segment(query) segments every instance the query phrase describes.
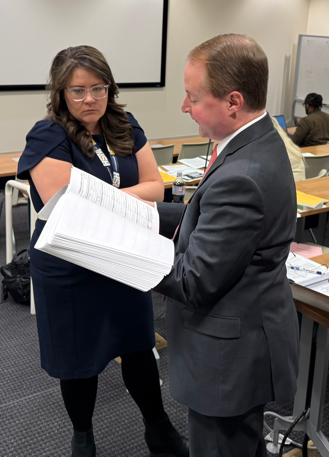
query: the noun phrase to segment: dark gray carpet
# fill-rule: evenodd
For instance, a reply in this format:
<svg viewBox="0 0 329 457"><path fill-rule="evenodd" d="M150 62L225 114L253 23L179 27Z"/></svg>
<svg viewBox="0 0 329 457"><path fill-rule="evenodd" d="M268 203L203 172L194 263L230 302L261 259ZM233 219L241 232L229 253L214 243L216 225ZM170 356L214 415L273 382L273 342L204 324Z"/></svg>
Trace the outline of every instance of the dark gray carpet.
<svg viewBox="0 0 329 457"><path fill-rule="evenodd" d="M62 402L58 380L51 378L40 368L38 341L35 318L26 306L15 304L11 298L3 302L2 289L0 289L0 457L69 457L72 428ZM94 427L98 457L148 457L148 451L143 439L143 427L140 413L126 390L121 377L120 365L113 360L99 378L99 388L94 417ZM169 393L167 369L167 350L163 348L160 352L160 376L163 381L162 391L165 408L178 430L187 435L187 409L173 400ZM13 209L13 219L18 251L29 246L26 206ZM166 338L165 319L165 307L161 302L161 297L154 293L155 331ZM3 214L0 223L0 265L5 264L5 231ZM282 415L290 415L293 404L279 405L271 402L266 408ZM264 436L269 432L264 428ZM324 428L329 429L328 422ZM286 452L292 448L287 446Z"/></svg>

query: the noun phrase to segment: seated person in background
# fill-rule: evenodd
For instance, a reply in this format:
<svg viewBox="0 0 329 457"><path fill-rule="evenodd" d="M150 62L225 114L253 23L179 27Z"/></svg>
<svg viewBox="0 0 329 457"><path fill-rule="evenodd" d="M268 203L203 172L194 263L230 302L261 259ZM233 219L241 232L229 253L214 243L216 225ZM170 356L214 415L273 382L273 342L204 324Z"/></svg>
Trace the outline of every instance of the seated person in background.
<svg viewBox="0 0 329 457"><path fill-rule="evenodd" d="M293 173L294 179L296 181L305 180L305 162L300 149L297 145L293 143L286 133L281 127L278 122L275 118L271 118L274 126L277 131L281 137L285 145L291 165Z"/></svg>
<svg viewBox="0 0 329 457"><path fill-rule="evenodd" d="M311 93L306 96L304 103L305 109L307 116L301 119L298 124L296 131L291 138L293 142L301 147L313 146L318 145L327 144L329 140L329 114L325 113L321 111L323 99L321 95L315 93Z"/></svg>

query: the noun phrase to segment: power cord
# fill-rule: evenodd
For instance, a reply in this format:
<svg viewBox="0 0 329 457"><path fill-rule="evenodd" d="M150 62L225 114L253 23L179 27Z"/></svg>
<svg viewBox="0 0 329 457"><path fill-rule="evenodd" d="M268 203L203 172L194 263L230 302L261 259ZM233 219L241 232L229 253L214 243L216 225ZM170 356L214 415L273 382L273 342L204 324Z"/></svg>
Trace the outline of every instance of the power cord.
<svg viewBox="0 0 329 457"><path fill-rule="evenodd" d="M283 453L283 449L287 438L292 431L296 424L311 410L308 408L301 413L296 418L288 429L284 435L280 448L279 457L282 457ZM303 444L303 450L304 448L304 442ZM307 451L307 446L306 448L306 453ZM305 457L304 454L303 457Z"/></svg>
<svg viewBox="0 0 329 457"><path fill-rule="evenodd" d="M268 411L264 413L264 427L269 431L269 435L265 438L270 437L273 439L274 430L267 424L265 418L268 417L272 417L277 418L282 420L286 420L287 419L274 412ZM288 434L284 442L288 445L292 445L298 448L302 449L304 443L302 444L297 442L292 439L288 439ZM307 419L309 414L309 409L307 409L305 414L301 413L302 417L296 422L296 420L295 419L296 424L292 423L294 428L297 423L297 422L301 420L303 416L304 415L305 419ZM284 438L284 435L280 434L279 435L279 444L281 444ZM311 450L316 450L316 446L309 446L308 449ZM276 453L273 449L273 452L269 448L269 452L275 453ZM305 457L305 455L302 456Z"/></svg>

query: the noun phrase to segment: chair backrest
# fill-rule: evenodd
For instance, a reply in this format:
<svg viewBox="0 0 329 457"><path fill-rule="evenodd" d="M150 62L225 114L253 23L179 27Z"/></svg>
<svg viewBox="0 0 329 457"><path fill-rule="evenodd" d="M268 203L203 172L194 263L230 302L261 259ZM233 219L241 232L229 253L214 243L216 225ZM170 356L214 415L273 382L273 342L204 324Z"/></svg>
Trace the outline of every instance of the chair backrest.
<svg viewBox="0 0 329 457"><path fill-rule="evenodd" d="M311 178L318 177L319 173L323 169L329 170L329 155L322 155L324 156L304 157L306 164L305 171L306 179Z"/></svg>
<svg viewBox="0 0 329 457"><path fill-rule="evenodd" d="M191 198L198 186L186 186L185 189L185 193L184 200L187 201Z"/></svg>
<svg viewBox="0 0 329 457"><path fill-rule="evenodd" d="M28 203L29 195L23 193L22 191L15 187L13 187L12 190L12 206L23 205L21 204L26 204ZM21 180L16 177L18 176L15 176L15 181L25 184L29 184L27 180Z"/></svg>
<svg viewBox="0 0 329 457"><path fill-rule="evenodd" d="M318 175L312 178L308 178L308 180L315 179L328 176L328 170L326 169L322 169L318 174Z"/></svg>
<svg viewBox="0 0 329 457"><path fill-rule="evenodd" d="M209 146L209 142L195 143L183 143L177 161L181 160L179 159L192 158L198 157L202 155L206 155L209 147L209 156L210 158L213 150L214 142L212 139Z"/></svg>
<svg viewBox="0 0 329 457"><path fill-rule="evenodd" d="M172 145L156 146L151 146L152 150L158 166L162 165L171 164L173 161L174 144L170 144Z"/></svg>

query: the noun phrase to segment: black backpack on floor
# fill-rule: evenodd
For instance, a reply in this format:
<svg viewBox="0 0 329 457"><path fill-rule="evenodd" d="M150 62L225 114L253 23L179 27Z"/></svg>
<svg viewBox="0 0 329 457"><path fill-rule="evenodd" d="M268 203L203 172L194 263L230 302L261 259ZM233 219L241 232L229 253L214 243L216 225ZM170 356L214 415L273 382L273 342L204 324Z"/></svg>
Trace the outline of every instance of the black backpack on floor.
<svg viewBox="0 0 329 457"><path fill-rule="evenodd" d="M30 258L28 250L22 250L17 254L9 264L2 266L0 270L2 275L4 278L2 282L4 299L7 299L9 293L16 303L30 305Z"/></svg>

